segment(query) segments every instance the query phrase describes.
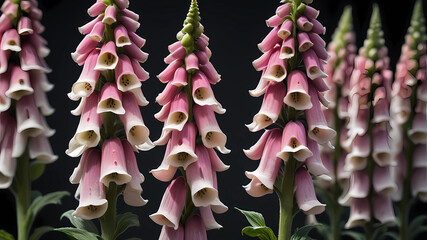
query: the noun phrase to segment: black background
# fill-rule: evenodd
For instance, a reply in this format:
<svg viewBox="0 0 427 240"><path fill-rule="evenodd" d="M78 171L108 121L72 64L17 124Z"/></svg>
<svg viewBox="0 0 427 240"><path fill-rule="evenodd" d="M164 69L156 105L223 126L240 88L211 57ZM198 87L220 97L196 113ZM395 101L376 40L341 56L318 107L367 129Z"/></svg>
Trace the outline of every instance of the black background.
<svg viewBox="0 0 427 240"><path fill-rule="evenodd" d="M227 110L226 114L217 116L219 124L228 137L227 147L232 150L231 154L220 156L224 162L232 166L229 170L218 175L220 198L230 209L224 214L216 215L216 220L225 227L220 230L212 230L208 232L209 239L242 239L240 231L247 223L243 216L233 207L258 211L264 214L267 224L277 233L278 215L278 200L274 194L259 198L250 197L241 186L249 182L243 172L247 170L254 170L258 163L245 157L242 150L248 148L257 141L262 132L252 133L243 125L251 122L253 115L258 112L263 98L251 98L247 91L256 87L260 74L253 69L251 62L261 54L256 46L270 30L265 26L265 20L274 14L280 1L262 0L200 0L199 5L205 32L211 39L209 46L213 53L211 61L222 76L222 81L213 88L217 98ZM48 166L44 175L33 184L33 188L45 193L61 190L67 190L73 194L77 186L69 184L68 179L80 159L67 157L64 153L80 119L69 113L78 104L68 99L66 95L70 90L73 82L77 80L82 69L72 61L70 54L76 48L83 37L76 28L91 20L85 10L96 1L71 0L65 1L41 0L40 7L45 12L42 22L46 27L46 31L43 35L49 42L50 54L46 60L54 71L47 77L56 86L49 94L49 99L56 112L48 118L49 125L58 132L50 139L54 150L60 157L56 162ZM156 140L160 135L162 124L152 116L161 109L154 98L163 90L164 85L154 77L166 67L162 59L168 54L167 46L176 40L175 35L180 30L189 6L190 0L131 0L130 9L140 14L141 28L136 32L148 40L143 50L151 55L143 67L151 73L151 78L143 84L143 91L151 104L141 109L144 119L151 132L151 139ZM143 197L150 201L145 207L133 208L125 205L120 196L118 207L119 213L130 211L140 215L141 228L132 228L127 232L126 237L140 237L145 240L157 239L161 228L149 219L148 215L157 211L162 195L168 184L158 181L148 172L160 164L165 150L163 146L137 155L140 170L145 176ZM319 20L328 28L324 38L328 43L346 4L353 5L354 28L357 34L357 47L361 46L366 35L373 1L349 0L315 0L312 6L320 10ZM389 47L393 70L400 53L400 48L410 21L414 0L401 1L377 0L380 8L387 47ZM59 220L60 215L67 210L76 208L79 202L71 197L66 197L61 206L50 205L43 210L36 219L35 226L50 225L55 227L70 226L68 220ZM15 205L12 195L6 190L0 190L0 228L15 234ZM64 235L57 233L49 233L41 239L66 239ZM305 217L301 212L294 221L294 226L303 226ZM424 13L427 4L424 0Z"/></svg>

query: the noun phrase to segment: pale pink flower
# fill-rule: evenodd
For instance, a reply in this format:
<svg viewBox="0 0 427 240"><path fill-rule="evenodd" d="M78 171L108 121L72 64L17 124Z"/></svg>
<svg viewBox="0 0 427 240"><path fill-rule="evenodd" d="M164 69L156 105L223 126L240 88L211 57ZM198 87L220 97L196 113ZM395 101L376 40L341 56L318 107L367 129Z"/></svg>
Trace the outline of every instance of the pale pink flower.
<svg viewBox="0 0 427 240"><path fill-rule="evenodd" d="M108 42L102 46L100 53L98 57L97 63L94 69L97 70L114 70L118 62L118 56L117 56L115 43L112 41L110 41Z"/></svg>
<svg viewBox="0 0 427 240"><path fill-rule="evenodd" d="M211 88L208 80L205 75L201 72L196 72L192 77L193 83L193 87L192 91L193 99L195 103L201 106L211 106L213 110L217 113L222 114L226 111L216 99Z"/></svg>
<svg viewBox="0 0 427 240"><path fill-rule="evenodd" d="M98 80L100 75L100 71L94 70L98 56L99 56L99 50L95 50L90 53L85 62L83 70L78 80L74 83L72 87L72 91L67 96L72 100L77 100L83 97L88 97L92 94L95 89Z"/></svg>
<svg viewBox="0 0 427 240"><path fill-rule="evenodd" d="M284 84L280 83L270 83L265 93L262 105L260 110L253 118L253 123L246 125L250 131L255 132L265 128L274 123L279 117L280 111L283 105L283 100L286 94L286 88Z"/></svg>
<svg viewBox="0 0 427 240"><path fill-rule="evenodd" d="M205 226L206 230L218 229L222 228L222 226L216 222L215 218L214 217L210 206L206 206L206 207L199 207L200 215Z"/></svg>
<svg viewBox="0 0 427 240"><path fill-rule="evenodd" d="M101 154L100 150L96 149L90 149L84 163L82 177L81 175L79 196L80 196L78 208L73 212L73 216L79 217L84 219L89 220L101 217L106 212L108 205L108 201L106 200L105 191L104 185L99 181L101 168Z"/></svg>
<svg viewBox="0 0 427 240"><path fill-rule="evenodd" d="M124 55L125 54L120 54L119 57L119 61L117 66L115 70L115 75L117 86L117 87L120 91L125 92L133 89L140 88L142 84L141 83L134 71L133 68L132 64L128 56Z"/></svg>
<svg viewBox="0 0 427 240"><path fill-rule="evenodd" d="M186 171L188 184L190 188L193 203L197 207L203 206L207 206L218 201L218 191L214 187L212 171L212 168L209 155L207 150L204 146L196 145L195 152L198 158L196 161L188 166Z"/></svg>
<svg viewBox="0 0 427 240"><path fill-rule="evenodd" d="M292 156L300 162L304 162L307 158L312 156L313 154L307 146L306 134L305 129L301 122L288 122L283 130L283 134L281 144L281 151L276 156L282 159L286 162L290 158L288 157Z"/></svg>
<svg viewBox="0 0 427 240"><path fill-rule="evenodd" d="M151 142L149 139L149 129L145 125L139 109L137 101L135 97L132 93L123 93L122 97L123 105L125 112L123 115L119 115L120 119L122 122L126 133L126 137L129 142L133 145L138 146L142 145L147 142Z"/></svg>
<svg viewBox="0 0 427 240"><path fill-rule="evenodd" d="M186 190L185 181L183 177L179 177L173 180L166 190L164 194L158 211L150 216L151 219L158 224L161 225L173 228L177 231L180 226L180 221L181 215L185 205L186 194Z"/></svg>
<svg viewBox="0 0 427 240"><path fill-rule="evenodd" d="M75 134L69 143L69 147L65 153L72 157L77 157L81 155L85 150L89 148L94 147L99 144L100 138L100 133L101 119L98 113L97 114L98 94L93 92L89 97L85 99L82 115L80 122Z"/></svg>
<svg viewBox="0 0 427 240"><path fill-rule="evenodd" d="M182 167L186 170L189 165L198 160L198 157L195 152L196 134L197 129L195 125L191 122L185 125L181 132L176 130L172 132L172 136L170 141L172 148L166 160L169 165L176 167Z"/></svg>
<svg viewBox="0 0 427 240"><path fill-rule="evenodd" d="M0 134L1 135L0 142L1 140L0 149L0 189L4 189L9 187L12 183L16 168L16 159L12 157L13 150L14 140L16 133L16 121L10 116L6 113L1 113L0 117L1 119L1 126L2 128Z"/></svg>
<svg viewBox="0 0 427 240"><path fill-rule="evenodd" d="M34 89L31 86L30 80L30 76L28 72L24 71L18 66L12 64L8 67L11 69L10 76L10 84L9 89L5 92L6 96L12 99L18 100L18 101L24 96L34 93Z"/></svg>
<svg viewBox="0 0 427 240"><path fill-rule="evenodd" d="M105 140L102 146L102 152L101 171L99 181L103 183L107 188L111 182L115 182L117 185L121 185L131 182L132 176L128 172L126 165L125 153L121 142L119 138L115 137L113 138Z"/></svg>
<svg viewBox="0 0 427 240"><path fill-rule="evenodd" d="M314 215L322 213L325 209L326 205L321 203L317 200L313 185L312 178L306 168L300 167L295 174L295 195L296 201L299 207L304 213Z"/></svg>
<svg viewBox="0 0 427 240"><path fill-rule="evenodd" d="M307 120L308 128L308 136L320 144L324 144L327 143L335 137L336 132L328 126L324 115L321 109L319 100L315 97L318 95L317 90L313 87L309 87L309 93L311 97L312 108L305 110L305 115Z"/></svg>
<svg viewBox="0 0 427 240"><path fill-rule="evenodd" d="M211 148L216 147L220 152L225 153L231 152L225 146L227 139L226 135L222 131L219 127L214 114L213 110L208 106L200 106L196 104L193 107L194 116L200 135L201 135L204 146Z"/></svg>
<svg viewBox="0 0 427 240"><path fill-rule="evenodd" d="M273 192L273 186L282 161L281 159L276 156L280 150L281 146L281 138L282 132L278 129L273 129L265 133L255 146L261 150L262 148L262 154L260 163L258 167L255 171L251 172L245 172L246 176L252 180L248 185L244 186L245 190L253 197L260 197ZM259 157L252 155L254 160Z"/></svg>
<svg viewBox="0 0 427 240"><path fill-rule="evenodd" d="M207 240L207 236L206 229L203 222L202 218L198 215L194 215L188 219L185 226L185 240Z"/></svg>
<svg viewBox="0 0 427 240"><path fill-rule="evenodd" d="M345 228L352 228L356 226L362 225L369 221L370 221L370 214L369 203L368 199L364 198L356 198L350 208L350 216L346 224L345 223Z"/></svg>
<svg viewBox="0 0 427 240"><path fill-rule="evenodd" d="M124 155L125 153L126 168L128 172L131 176L131 181L125 185L126 187L123 193L124 197L124 201L131 206L144 206L148 201L143 199L141 196L142 191L141 184L145 179L143 175L139 172L137 163L135 155L133 149L132 145L126 140L121 141L123 147Z"/></svg>
<svg viewBox="0 0 427 240"><path fill-rule="evenodd" d="M125 109L123 108L122 101L122 92L118 90L116 86L114 84L110 83L106 83L102 88L100 95L100 97L97 109L97 113L102 113L111 112L116 114L117 115L122 115L125 113Z"/></svg>
<svg viewBox="0 0 427 240"><path fill-rule="evenodd" d="M308 83L305 74L299 70L295 70L290 73L287 80L287 93L283 101L287 105L293 107L298 110L304 110L312 108L311 98L308 92Z"/></svg>
<svg viewBox="0 0 427 240"><path fill-rule="evenodd" d="M184 229L181 224L180 224L178 229L176 231L173 227L169 227L165 225L162 228L159 238L159 240L184 240Z"/></svg>

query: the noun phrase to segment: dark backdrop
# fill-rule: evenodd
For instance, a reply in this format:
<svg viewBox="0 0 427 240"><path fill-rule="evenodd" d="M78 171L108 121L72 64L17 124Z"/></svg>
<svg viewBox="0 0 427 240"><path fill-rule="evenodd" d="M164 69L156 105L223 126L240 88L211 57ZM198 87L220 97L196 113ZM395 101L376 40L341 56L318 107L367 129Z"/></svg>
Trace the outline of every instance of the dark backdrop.
<svg viewBox="0 0 427 240"><path fill-rule="evenodd" d="M270 30L265 25L265 20L274 14L280 1L222 0L200 0L199 4L205 32L211 38L210 47L213 53L212 62L222 76L222 81L213 88L217 98L227 110L226 114L217 116L219 124L228 137L227 147L232 150L231 154L219 156L232 167L227 171L218 174L220 198L229 207L229 211L216 217L217 221L225 227L220 230L212 230L208 232L209 239L242 239L240 231L248 223L234 207L259 211L264 214L267 224L277 233L278 215L278 200L274 194L259 198L249 197L241 186L250 182L244 175L244 170L254 170L258 163L245 157L241 149L248 148L258 140L260 133L252 133L243 125L251 122L253 115L258 112L262 99L249 97L248 90L256 87L260 74L253 69L251 62L260 55L257 45ZM48 166L44 175L32 186L43 193L60 190L75 191L77 186L69 183L68 179L79 160L65 155L69 140L76 130L79 118L71 115L70 111L78 105L66 97L82 68L73 62L70 56L83 37L76 28L92 19L86 14L86 9L96 1L70 0L41 0L40 6L44 13L43 23L46 27L46 31L43 35L49 42L48 47L52 50L46 61L54 71L47 76L56 87L49 94L49 99L56 111L48 120L51 127L57 130L56 134L50 139L54 150L59 156L58 161ZM180 30L189 6L190 0L155 0L143 1L131 0L130 9L140 14L141 27L137 33L148 40L143 49L151 55L143 67L151 73L151 78L143 84L143 90L150 104L142 109L144 119L151 132L151 139L156 140L160 135L162 124L152 116L161 108L155 101L155 97L163 90L164 85L154 77L166 67L162 59L168 54L167 46L176 40L175 35ZM156 212L167 184L156 180L148 172L160 164L165 150L163 146L137 155L140 170L145 176L143 197L149 199L149 203L143 207L137 208L127 207L119 197L119 212L132 211L140 216L141 227L132 229L126 233L126 237L137 236L146 240L157 239L161 228L149 219L148 215ZM328 43L346 4L353 5L354 26L357 36L357 44L359 48L366 36L373 1L351 0L315 0L312 6L320 10L319 20L327 27L326 39ZM384 27L386 43L390 51L393 66L397 61L413 8L414 0L400 1L396 7L388 0L380 0L379 4ZM79 202L71 197L66 197L61 206L47 206L35 221L35 226L48 225L58 227L71 225L67 220L59 220L60 215L67 210L76 208ZM14 200L12 196L7 190L0 190L0 228L15 234ZM65 239L64 235L57 233L49 233L42 239ZM296 218L294 226L302 226L306 217L300 213Z"/></svg>

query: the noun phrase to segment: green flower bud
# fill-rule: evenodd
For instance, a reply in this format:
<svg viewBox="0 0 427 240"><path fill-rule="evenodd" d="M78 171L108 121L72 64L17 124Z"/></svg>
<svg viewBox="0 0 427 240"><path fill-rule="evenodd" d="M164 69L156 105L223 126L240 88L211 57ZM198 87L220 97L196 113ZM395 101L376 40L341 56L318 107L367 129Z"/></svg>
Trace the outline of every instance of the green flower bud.
<svg viewBox="0 0 427 240"><path fill-rule="evenodd" d="M186 24L182 30L181 31L181 32L186 33L192 33L194 30L193 24L189 24L191 23L187 24Z"/></svg>
<svg viewBox="0 0 427 240"><path fill-rule="evenodd" d="M176 37L177 37L178 40L181 40L183 38L184 34L184 33L180 31L181 32L178 32Z"/></svg>
<svg viewBox="0 0 427 240"><path fill-rule="evenodd" d="M194 45L194 41L193 37L189 34L188 33L186 34L182 37L181 42L182 46L184 46L186 48L190 47Z"/></svg>

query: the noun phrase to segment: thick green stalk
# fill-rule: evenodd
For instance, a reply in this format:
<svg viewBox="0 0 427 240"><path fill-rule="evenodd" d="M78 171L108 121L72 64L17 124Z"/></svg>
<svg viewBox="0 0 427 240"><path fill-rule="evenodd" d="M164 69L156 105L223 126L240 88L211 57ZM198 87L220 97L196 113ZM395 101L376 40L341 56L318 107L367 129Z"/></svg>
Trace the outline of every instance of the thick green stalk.
<svg viewBox="0 0 427 240"><path fill-rule="evenodd" d="M102 233L102 238L105 240L114 240L115 238L114 233L115 235L116 227L116 207L117 203L118 191L117 186L115 182L110 182L110 183L106 196L108 203L108 207L106 212L103 217L100 218L101 227Z"/></svg>
<svg viewBox="0 0 427 240"><path fill-rule="evenodd" d="M31 188L30 169L29 154L27 149L22 156L17 159L17 166L16 173L11 189L14 194L16 202L17 214L18 240L27 240L32 223L28 222L27 215L28 209L31 203Z"/></svg>
<svg viewBox="0 0 427 240"><path fill-rule="evenodd" d="M294 184L295 170L297 166L297 161L291 156L285 164L285 169L284 174L280 188L281 192L278 192L280 204L280 212L279 231L278 240L289 240L292 232L293 213L294 201L294 194L293 192L294 188Z"/></svg>

